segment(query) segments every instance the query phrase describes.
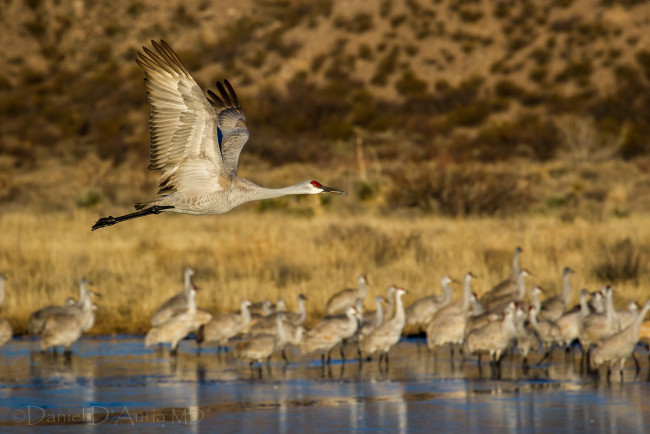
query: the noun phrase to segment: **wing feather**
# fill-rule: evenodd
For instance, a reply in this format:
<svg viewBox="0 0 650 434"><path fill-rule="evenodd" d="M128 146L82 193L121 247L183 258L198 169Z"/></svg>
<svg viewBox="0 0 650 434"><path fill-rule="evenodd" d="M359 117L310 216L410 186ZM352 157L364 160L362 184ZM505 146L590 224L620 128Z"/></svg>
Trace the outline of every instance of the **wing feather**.
<svg viewBox="0 0 650 434"><path fill-rule="evenodd" d="M217 116L198 85L187 70L171 47L163 41L159 43L151 41L156 52L145 47L135 60L144 71L148 98L151 105L150 128L150 169L163 171L159 181L159 194L179 191L198 193L216 191L222 189L219 180L225 172L223 160L218 141Z"/></svg>
<svg viewBox="0 0 650 434"><path fill-rule="evenodd" d="M226 172L232 175L236 175L239 156L249 137L249 131L246 122L246 118L241 107L240 102L231 84L226 79L223 84L217 81L216 85L220 96L209 90L208 93L208 99L213 105L217 114L217 119L219 131L218 137L223 161Z"/></svg>

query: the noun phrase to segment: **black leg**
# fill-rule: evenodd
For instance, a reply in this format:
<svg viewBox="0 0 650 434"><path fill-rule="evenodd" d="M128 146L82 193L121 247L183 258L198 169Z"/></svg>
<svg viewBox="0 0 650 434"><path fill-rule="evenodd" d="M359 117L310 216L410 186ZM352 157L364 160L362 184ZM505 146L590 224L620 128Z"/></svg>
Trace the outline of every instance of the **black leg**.
<svg viewBox="0 0 650 434"><path fill-rule="evenodd" d="M101 218L93 225L91 231L116 224L120 222L136 218L154 214L158 214L168 209L174 208L171 206L152 206L152 207L121 216L115 217L110 216Z"/></svg>

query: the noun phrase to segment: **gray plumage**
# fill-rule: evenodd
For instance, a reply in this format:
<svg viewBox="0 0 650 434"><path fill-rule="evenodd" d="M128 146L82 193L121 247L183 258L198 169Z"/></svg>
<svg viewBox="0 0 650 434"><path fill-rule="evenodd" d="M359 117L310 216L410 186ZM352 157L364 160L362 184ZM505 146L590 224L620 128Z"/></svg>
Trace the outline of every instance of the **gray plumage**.
<svg viewBox="0 0 650 434"><path fill-rule="evenodd" d="M154 314L151 319L151 325L155 327L165 322L177 313L187 309L190 293L193 286L191 279L195 272L191 268L187 268L184 273L184 285L182 291L169 298L164 302L162 304Z"/></svg>
<svg viewBox="0 0 650 434"><path fill-rule="evenodd" d="M151 105L150 128L150 170L161 171L158 193L163 196L147 202L135 203L136 212L122 216L101 218L92 226L93 230L131 219L161 212L171 212L195 215L224 213L244 203L255 200L268 199L295 194L346 193L340 190L325 186L314 180L308 180L286 188L274 189L264 188L236 175L240 152L250 137L244 113L234 89L226 79L223 84L217 83L218 95L208 90L208 99L168 43L151 41L156 52L145 47L138 54L137 63L144 71L148 99Z"/></svg>

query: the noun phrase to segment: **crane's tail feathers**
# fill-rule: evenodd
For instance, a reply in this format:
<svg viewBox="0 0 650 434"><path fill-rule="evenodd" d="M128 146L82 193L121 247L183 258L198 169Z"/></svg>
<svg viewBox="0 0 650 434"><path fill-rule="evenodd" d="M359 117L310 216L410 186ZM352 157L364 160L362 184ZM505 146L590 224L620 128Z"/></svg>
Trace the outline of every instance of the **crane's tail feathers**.
<svg viewBox="0 0 650 434"><path fill-rule="evenodd" d="M115 217L111 216L100 218L92 227L91 231L116 224L120 222L153 214L158 214L168 209L175 208L172 206L152 206L152 207L140 210L133 213L128 214L121 216Z"/></svg>

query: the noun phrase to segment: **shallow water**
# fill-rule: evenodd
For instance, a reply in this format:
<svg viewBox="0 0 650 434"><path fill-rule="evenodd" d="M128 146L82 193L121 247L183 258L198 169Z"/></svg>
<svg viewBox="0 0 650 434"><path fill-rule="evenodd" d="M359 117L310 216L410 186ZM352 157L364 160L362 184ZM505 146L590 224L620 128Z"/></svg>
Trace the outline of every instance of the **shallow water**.
<svg viewBox="0 0 650 434"><path fill-rule="evenodd" d="M357 360L342 362L337 356L330 369L321 369L319 360L289 352L292 363L286 367L279 358L260 371L207 347L198 357L194 341L183 341L177 358L169 357L167 349L145 351L142 338L125 336L113 338L86 338L75 344L71 358L38 353L36 340L16 339L0 350L0 430L14 432L18 426L47 426L47 432L63 432L75 430L121 430L132 425L144 433L164 427L178 431L327 432L353 429L385 432L448 431L575 431L584 429L612 432L650 431L650 414L647 354L640 353L642 372L636 377L633 366L625 370L623 382L579 375L578 363L564 363L562 352L556 352L551 362L524 373L517 358L504 360L500 379L496 379L486 364L480 371L473 357L462 363L458 355L452 364L449 351L439 351L435 357L414 340L404 340L391 351L389 370L379 369L376 361L359 364Z"/></svg>

